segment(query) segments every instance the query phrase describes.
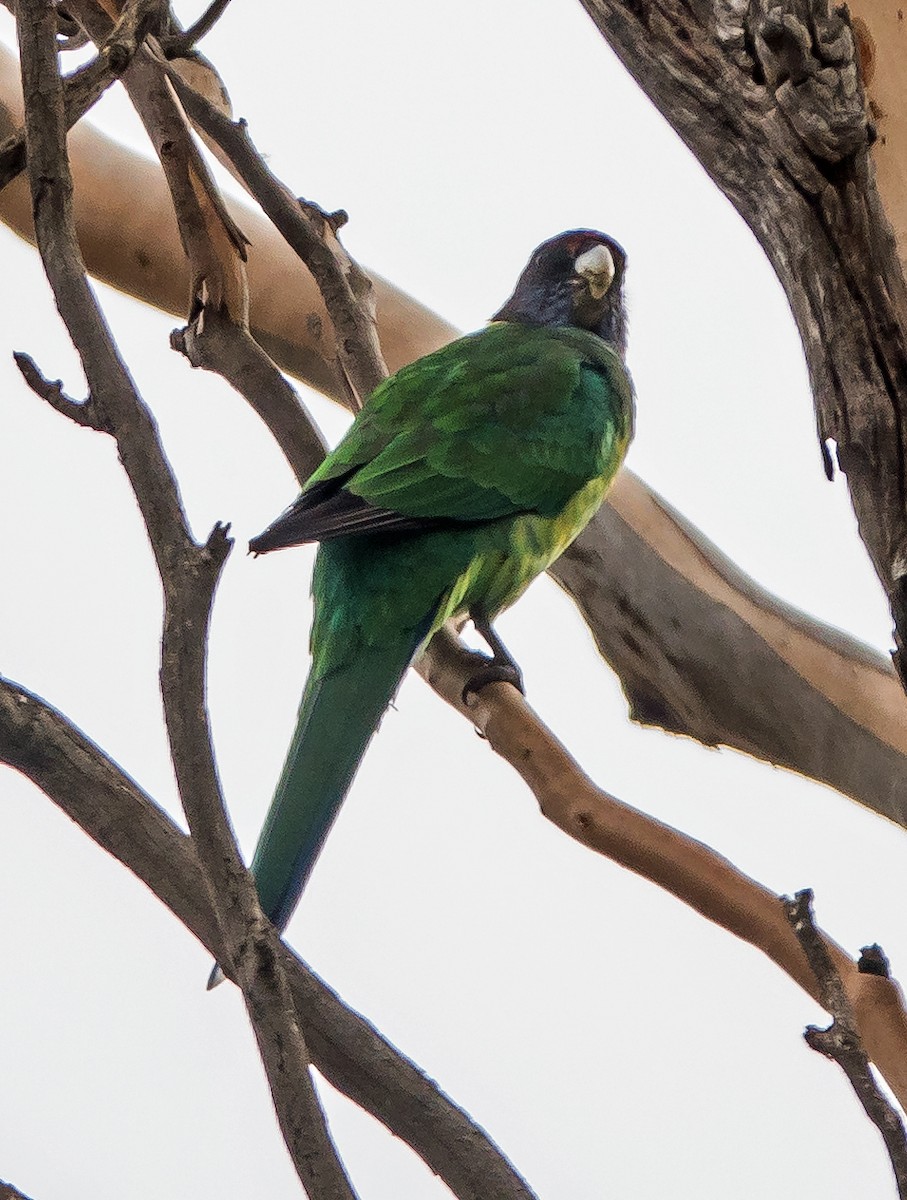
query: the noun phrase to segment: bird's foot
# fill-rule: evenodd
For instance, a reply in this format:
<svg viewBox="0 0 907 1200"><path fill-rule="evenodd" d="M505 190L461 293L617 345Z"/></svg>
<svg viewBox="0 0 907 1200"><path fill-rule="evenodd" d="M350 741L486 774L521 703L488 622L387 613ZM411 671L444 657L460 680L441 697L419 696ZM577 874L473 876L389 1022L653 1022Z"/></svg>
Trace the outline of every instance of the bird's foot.
<svg viewBox="0 0 907 1200"><path fill-rule="evenodd" d="M487 616L478 610L471 613L471 618L475 628L492 651L493 657L480 665L463 690L462 697L465 704L469 703L468 697L470 693L478 694L480 690L489 684L499 682L509 683L525 696L525 686L521 670L497 634Z"/></svg>
<svg viewBox="0 0 907 1200"><path fill-rule="evenodd" d="M525 696L525 688L522 673L515 663L490 660L483 666L478 668L463 688L462 695L463 704L469 705L469 694L477 694L488 684L501 682L510 684Z"/></svg>

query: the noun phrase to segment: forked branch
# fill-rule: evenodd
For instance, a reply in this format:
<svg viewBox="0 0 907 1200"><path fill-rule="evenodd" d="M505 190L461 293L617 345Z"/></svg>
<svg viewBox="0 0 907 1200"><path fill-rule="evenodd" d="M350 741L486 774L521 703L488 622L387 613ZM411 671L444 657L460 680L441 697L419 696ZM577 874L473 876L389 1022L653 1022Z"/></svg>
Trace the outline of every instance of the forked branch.
<svg viewBox="0 0 907 1200"><path fill-rule="evenodd" d="M807 889L797 893L793 899L783 897L786 916L818 982L823 1007L833 1016L833 1024L827 1029L821 1030L813 1026L808 1027L804 1035L807 1044L813 1049L836 1062L842 1067L868 1117L879 1130L889 1155L901 1200L907 1200L907 1140L902 1120L873 1077L869 1059L861 1042L859 1031L849 996L822 935L816 927L812 910L812 892ZM871 974L877 978L888 978L887 961L878 946L865 950L857 966L858 972ZM863 970L868 959L875 967L884 962L884 970Z"/></svg>
<svg viewBox="0 0 907 1200"><path fill-rule="evenodd" d="M161 678L166 720L180 793L228 951L227 960L240 982L262 1056L284 1136L299 1175L313 1200L353 1200L354 1193L332 1143L309 1070L308 1054L279 963L279 938L261 912L255 888L243 865L226 819L212 750L205 700L205 657L211 602L230 545L225 529L217 527L203 546L192 539L176 486L152 420L120 358L86 278L72 218L70 173L66 154L63 91L58 69L54 8L41 0L21 0L17 11L26 113L26 139L29 175L38 244L59 309L81 359L99 421L115 435L120 456L141 509L162 580L165 602Z"/></svg>
<svg viewBox="0 0 907 1200"><path fill-rule="evenodd" d="M0 760L25 775L102 848L144 882L218 961L226 961L227 949L192 839L130 778L64 716L29 691L0 678ZM327 1080L414 1149L460 1200L536 1200L533 1193L486 1134L406 1057L387 1042L366 1020L344 1005L337 995L285 946L280 946L281 959L314 1064Z"/></svg>

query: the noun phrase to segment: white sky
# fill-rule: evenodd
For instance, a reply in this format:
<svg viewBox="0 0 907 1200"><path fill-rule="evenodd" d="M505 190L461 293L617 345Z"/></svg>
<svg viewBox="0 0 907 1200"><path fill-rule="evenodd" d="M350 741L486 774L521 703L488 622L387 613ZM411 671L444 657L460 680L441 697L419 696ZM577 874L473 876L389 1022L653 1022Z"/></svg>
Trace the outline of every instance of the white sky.
<svg viewBox="0 0 907 1200"><path fill-rule="evenodd" d="M889 624L879 588L857 540L844 485L824 481L799 344L781 291L749 232L622 70L575 1L289 4L251 8L236 0L205 45L274 168L296 191L352 214L345 241L354 253L465 329L477 327L501 302L535 243L572 225L598 225L622 241L630 256L631 363L639 396L639 430L629 463L764 585L886 651ZM574 845L541 819L521 782L418 679L409 680L381 729L287 936L334 987L474 1114L545 1199L893 1196L884 1150L836 1069L804 1048L800 1030L823 1015L768 962L645 883ZM204 993L208 956L158 902L15 774L0 774L0 962L0 1174L37 1200L298 1196L237 992ZM76 394L82 386L34 252L2 230L0 399L1 670L61 707L167 807L178 812L157 699L159 592L142 529L111 444L45 409L21 384L9 352L22 348ZM734 754L630 726L619 687L567 599L541 580L500 626L526 673L530 699L600 785L704 840L778 892L814 886L821 923L849 949L878 939L904 972L906 834L824 788ZM286 746L305 669L309 550L249 560L237 547L218 596L210 670L211 711L230 810L246 852L252 850ZM242 544L293 497L293 480L265 431L230 391L168 350L171 321L101 287L106 312L160 426L197 533L228 519ZM411 1200L448 1194L407 1150L326 1088L333 1131L363 1200ZM121 97L98 109L99 124L137 146L143 136ZM316 411L333 439L343 430L343 414L321 401Z"/></svg>

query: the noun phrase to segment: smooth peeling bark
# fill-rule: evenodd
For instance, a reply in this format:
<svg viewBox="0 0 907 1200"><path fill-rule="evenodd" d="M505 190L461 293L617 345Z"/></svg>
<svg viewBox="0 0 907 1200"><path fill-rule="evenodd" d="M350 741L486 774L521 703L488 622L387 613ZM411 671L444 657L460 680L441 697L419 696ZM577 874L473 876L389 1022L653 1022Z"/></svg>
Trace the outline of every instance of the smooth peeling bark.
<svg viewBox="0 0 907 1200"><path fill-rule="evenodd" d="M762 951L811 996L822 1003L822 989L792 928L778 897L705 844L615 798L589 780L566 749L513 687L495 682L463 700L460 661L464 652L452 638L438 636L426 673L430 685L452 706L470 718L496 752L516 770L536 797L542 815L583 846L623 866L669 892L709 920ZM861 974L854 960L826 933L821 936L847 993L864 1047L902 1105L907 1099L907 1014L901 989L895 980Z"/></svg>
<svg viewBox="0 0 907 1200"><path fill-rule="evenodd" d="M553 567L551 573L578 605L602 654L618 674L636 720L693 737L706 745L727 745L828 784L907 828L907 700L887 659L851 637L811 619L758 586L658 496L624 470L589 528Z"/></svg>

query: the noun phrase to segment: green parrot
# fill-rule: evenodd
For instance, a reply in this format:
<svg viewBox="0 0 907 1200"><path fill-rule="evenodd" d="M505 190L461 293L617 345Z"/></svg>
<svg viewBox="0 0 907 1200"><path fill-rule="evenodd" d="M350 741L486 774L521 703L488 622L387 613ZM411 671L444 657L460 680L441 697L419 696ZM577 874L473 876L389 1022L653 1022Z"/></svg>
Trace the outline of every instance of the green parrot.
<svg viewBox="0 0 907 1200"><path fill-rule="evenodd" d="M593 516L623 459L633 432L634 400L625 354L624 251L611 239L596 231L580 230L559 235L537 247L509 299L486 327L404 367L374 389L340 444L315 471L294 503L249 546L255 554L313 541L321 542L314 567L311 666L287 757L251 865L264 911L279 930L287 925L371 738L415 654L450 617L467 615L494 653L466 689L477 690L493 680L523 681L490 622L563 552Z"/></svg>

